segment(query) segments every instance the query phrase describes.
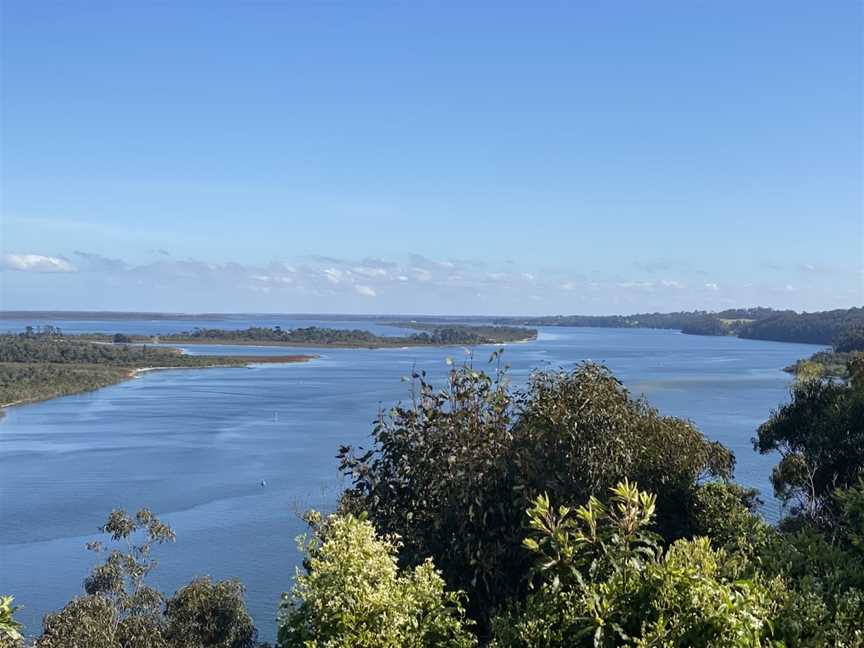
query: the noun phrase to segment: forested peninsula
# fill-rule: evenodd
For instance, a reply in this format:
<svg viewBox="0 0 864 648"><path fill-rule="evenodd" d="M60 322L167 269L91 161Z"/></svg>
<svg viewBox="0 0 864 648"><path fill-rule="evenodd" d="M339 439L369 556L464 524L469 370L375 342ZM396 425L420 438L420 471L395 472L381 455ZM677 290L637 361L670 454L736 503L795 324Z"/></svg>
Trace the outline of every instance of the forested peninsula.
<svg viewBox="0 0 864 648"><path fill-rule="evenodd" d="M59 329L50 326L38 331L28 328L24 333L0 335L0 407L46 399L93 390L131 378L144 370L186 368L225 367L243 367L253 363L289 363L306 361L315 357L308 355L255 356L191 356L176 349L136 344L109 344L63 336Z"/></svg>

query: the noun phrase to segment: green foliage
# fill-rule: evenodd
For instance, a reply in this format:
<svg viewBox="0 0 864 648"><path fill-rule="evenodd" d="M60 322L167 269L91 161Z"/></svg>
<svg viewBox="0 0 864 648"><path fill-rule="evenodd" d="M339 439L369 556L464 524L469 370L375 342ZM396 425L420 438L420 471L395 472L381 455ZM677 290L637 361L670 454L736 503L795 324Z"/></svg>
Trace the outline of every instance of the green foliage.
<svg viewBox="0 0 864 648"><path fill-rule="evenodd" d="M473 616L481 616L491 603L513 594L529 565L519 546L524 510L513 465L514 440L511 417L514 404L502 372L495 377L463 367L450 373L447 389L437 392L422 373L413 375L411 403L381 414L374 426L374 449L356 456L348 446L341 449L342 469L355 483L343 500L346 509L367 512L379 532L399 535L404 544L399 559L408 566L420 565L431 555L451 586L468 591Z"/></svg>
<svg viewBox="0 0 864 648"><path fill-rule="evenodd" d="M603 497L616 482L628 476L649 483L666 511L659 527L672 538L686 533L687 502L696 479L706 475L729 476L732 456L719 444L708 442L688 421L662 416L642 399L635 400L604 367L588 363L570 372L535 372L526 391L511 392L502 369L493 377L467 366L452 370L446 388L437 392L422 373L414 375L411 404L401 404L380 416L373 431L374 448L361 454L342 447L342 469L354 481L343 502L346 510L367 512L378 530L387 534L399 534L405 545L399 557L405 565L417 565L430 555L451 585L468 592L471 615L482 622L494 607L523 592L530 565L520 545L525 511L539 493L548 492L556 501L579 502L593 495Z"/></svg>
<svg viewBox="0 0 864 648"><path fill-rule="evenodd" d="M864 482L859 480L855 485L834 491L834 517L817 520L800 516L790 518L784 521L779 532L772 533L760 552L758 560L762 572L768 576L781 577L787 586L775 624L778 636L790 646L817 647L829 646L840 648L864 646Z"/></svg>
<svg viewBox="0 0 864 648"><path fill-rule="evenodd" d="M257 632L243 602L244 587L236 581L211 582L210 578L198 578L180 589L167 603L165 611L167 626L164 634L171 648L198 648L205 646L216 648L255 648Z"/></svg>
<svg viewBox="0 0 864 648"><path fill-rule="evenodd" d="M396 562L397 545L395 539L378 536L371 524L350 514L325 518L313 513L308 518L315 534L301 545L306 553L306 574L298 573L292 593L283 595L278 622L279 644L283 647L419 648L436 646L469 647L476 644L463 617L462 598L458 593L446 591L444 582L429 559L409 571L399 571Z"/></svg>
<svg viewBox="0 0 864 648"><path fill-rule="evenodd" d="M793 504L792 514L802 514L814 519L831 517L834 488L852 486L864 470L864 381L854 377L846 383L828 380L813 380L799 381L793 386L791 401L775 410L768 421L758 428L754 446L762 453L779 452L782 458L772 473L772 482L777 496Z"/></svg>
<svg viewBox="0 0 864 648"><path fill-rule="evenodd" d="M209 579L199 579L182 588L170 599L146 583L146 578L157 564L151 555L153 547L176 539L173 530L145 508L132 517L122 510L114 510L101 530L109 535L116 548L110 549L99 542L89 543L88 548L106 557L85 580L85 596L73 599L61 611L45 615L42 634L34 643L35 648L254 648L256 632L242 600L243 587L232 581L211 583Z"/></svg>
<svg viewBox="0 0 864 648"><path fill-rule="evenodd" d="M635 399L605 367L586 362L571 372L534 372L526 391L517 395L518 416L514 429L515 463L526 501L530 502L538 493L547 492L557 501L580 502L592 495L603 497L619 481L629 479L637 481L658 497L658 528L667 539L680 537L687 532L688 503L693 485L706 477L730 478L734 461L730 452L719 443L708 441L689 421L662 415L643 398Z"/></svg>
<svg viewBox="0 0 864 648"><path fill-rule="evenodd" d="M562 506L555 512L546 497L538 497L529 513L532 533L524 545L536 555L537 573L545 578L540 588L521 605L513 606L494 621L495 647L633 646L696 647L752 647L773 645L771 619L777 605L767 582L737 579L726 571L726 553L712 548L707 538L676 541L663 556L656 544L656 536L648 531L654 516L656 498L626 482L613 488L608 509L595 498L574 511ZM770 584L775 590L782 586L778 580Z"/></svg>
<svg viewBox="0 0 864 648"><path fill-rule="evenodd" d="M754 490L744 488L738 485L724 482L710 482L694 487L689 518L691 525L688 535L708 537L713 546L725 549L730 557L746 561L755 558L771 539L775 531L755 512L759 503Z"/></svg>
<svg viewBox="0 0 864 648"><path fill-rule="evenodd" d="M523 546L537 556L532 574L546 581L553 590L584 585L583 573L597 579L602 579L631 567L641 571L645 563L655 558L660 537L647 529L655 517L656 497L638 489L626 481L611 488L609 509L594 496L590 497L587 504L574 509L560 505L556 511L545 494L538 496L527 513L530 520L531 535L523 540Z"/></svg>
<svg viewBox="0 0 864 648"><path fill-rule="evenodd" d="M681 332L685 334L719 336L729 334L730 330L718 316L705 316L686 323L681 327Z"/></svg>
<svg viewBox="0 0 864 648"><path fill-rule="evenodd" d="M837 334L833 341L833 347L836 352L864 352L864 322L860 322L846 327Z"/></svg>
<svg viewBox="0 0 864 648"><path fill-rule="evenodd" d="M857 554L864 558L864 476L861 476L855 484L845 489L837 489L834 494L834 498L838 512L836 522L837 536L842 543Z"/></svg>
<svg viewBox="0 0 864 648"><path fill-rule="evenodd" d="M15 620L14 615L19 606L13 605L14 596L0 596L0 648L14 648L22 643L22 637L21 632L22 626L19 622Z"/></svg>
<svg viewBox="0 0 864 648"><path fill-rule="evenodd" d="M35 648L77 648L85 646L89 648L166 648L159 627L153 625L153 619L148 617L121 618L116 608L108 598L100 596L86 596L73 599L60 612L47 615L43 622L43 634L35 641Z"/></svg>
<svg viewBox="0 0 864 648"><path fill-rule="evenodd" d="M775 622L778 637L791 646L815 647L832 646L839 648L849 646L864 646L864 565L860 557L848 552L810 523L805 523L801 528L777 534L761 553L760 558L763 574L781 577L788 586Z"/></svg>

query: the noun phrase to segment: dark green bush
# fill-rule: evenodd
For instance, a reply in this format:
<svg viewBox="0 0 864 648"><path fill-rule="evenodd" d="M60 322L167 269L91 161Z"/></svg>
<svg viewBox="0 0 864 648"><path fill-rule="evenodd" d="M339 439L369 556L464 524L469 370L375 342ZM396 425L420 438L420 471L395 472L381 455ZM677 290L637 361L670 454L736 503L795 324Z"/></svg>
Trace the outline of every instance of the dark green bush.
<svg viewBox="0 0 864 648"><path fill-rule="evenodd" d="M467 366L452 370L446 388L437 392L422 373L414 375L412 401L381 415L374 428L372 449L366 451L341 448L342 470L353 482L343 501L344 510L364 511L383 534L398 534L405 544L399 558L405 565L416 565L431 556L449 584L468 593L470 612L482 623L497 605L524 594L530 562L520 545L525 521L524 512L539 493L546 492L560 502L580 502L592 495L605 497L610 486L627 477L640 480L655 491L664 511L659 527L670 539L687 533L688 498L696 481L703 476L729 476L733 457L721 445L707 441L688 421L662 416L642 399L634 399L604 367L587 363L570 372L536 372L525 391L510 390L504 371L491 376Z"/></svg>

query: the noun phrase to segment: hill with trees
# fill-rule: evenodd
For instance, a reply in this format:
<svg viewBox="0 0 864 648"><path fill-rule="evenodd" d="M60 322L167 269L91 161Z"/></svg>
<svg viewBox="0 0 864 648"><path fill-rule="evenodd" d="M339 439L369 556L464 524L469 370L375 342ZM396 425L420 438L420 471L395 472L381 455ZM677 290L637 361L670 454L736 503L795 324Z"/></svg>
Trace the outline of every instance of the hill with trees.
<svg viewBox="0 0 864 648"><path fill-rule="evenodd" d="M864 308L855 308L809 313L779 312L749 323L738 333L741 338L831 345L847 336L851 329L859 330L864 328Z"/></svg>

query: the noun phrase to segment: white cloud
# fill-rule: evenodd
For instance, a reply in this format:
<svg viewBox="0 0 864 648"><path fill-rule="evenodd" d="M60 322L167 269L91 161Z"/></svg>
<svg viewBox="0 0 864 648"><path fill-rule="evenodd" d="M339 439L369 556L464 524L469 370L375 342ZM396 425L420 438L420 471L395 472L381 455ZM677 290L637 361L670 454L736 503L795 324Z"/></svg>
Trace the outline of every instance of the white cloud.
<svg viewBox="0 0 864 648"><path fill-rule="evenodd" d="M717 283L712 282L704 283L704 287L709 290L715 292L719 290L719 287Z"/></svg>
<svg viewBox="0 0 864 648"><path fill-rule="evenodd" d="M355 292L360 295L368 297L376 297L377 293L374 289L368 286L358 284L354 286Z"/></svg>
<svg viewBox="0 0 864 648"><path fill-rule="evenodd" d="M333 268L327 268L323 270L325 276L330 283L337 284L341 282L343 278L343 272L337 269Z"/></svg>
<svg viewBox="0 0 864 648"><path fill-rule="evenodd" d="M67 260L61 257L54 257L35 254L11 254L3 254L1 266L5 270L11 270L27 272L46 273L67 273L76 272L77 268Z"/></svg>
<svg viewBox="0 0 864 648"><path fill-rule="evenodd" d="M620 282L615 285L620 288L629 289L652 290L654 287L654 283L649 281L627 281L625 282Z"/></svg>

